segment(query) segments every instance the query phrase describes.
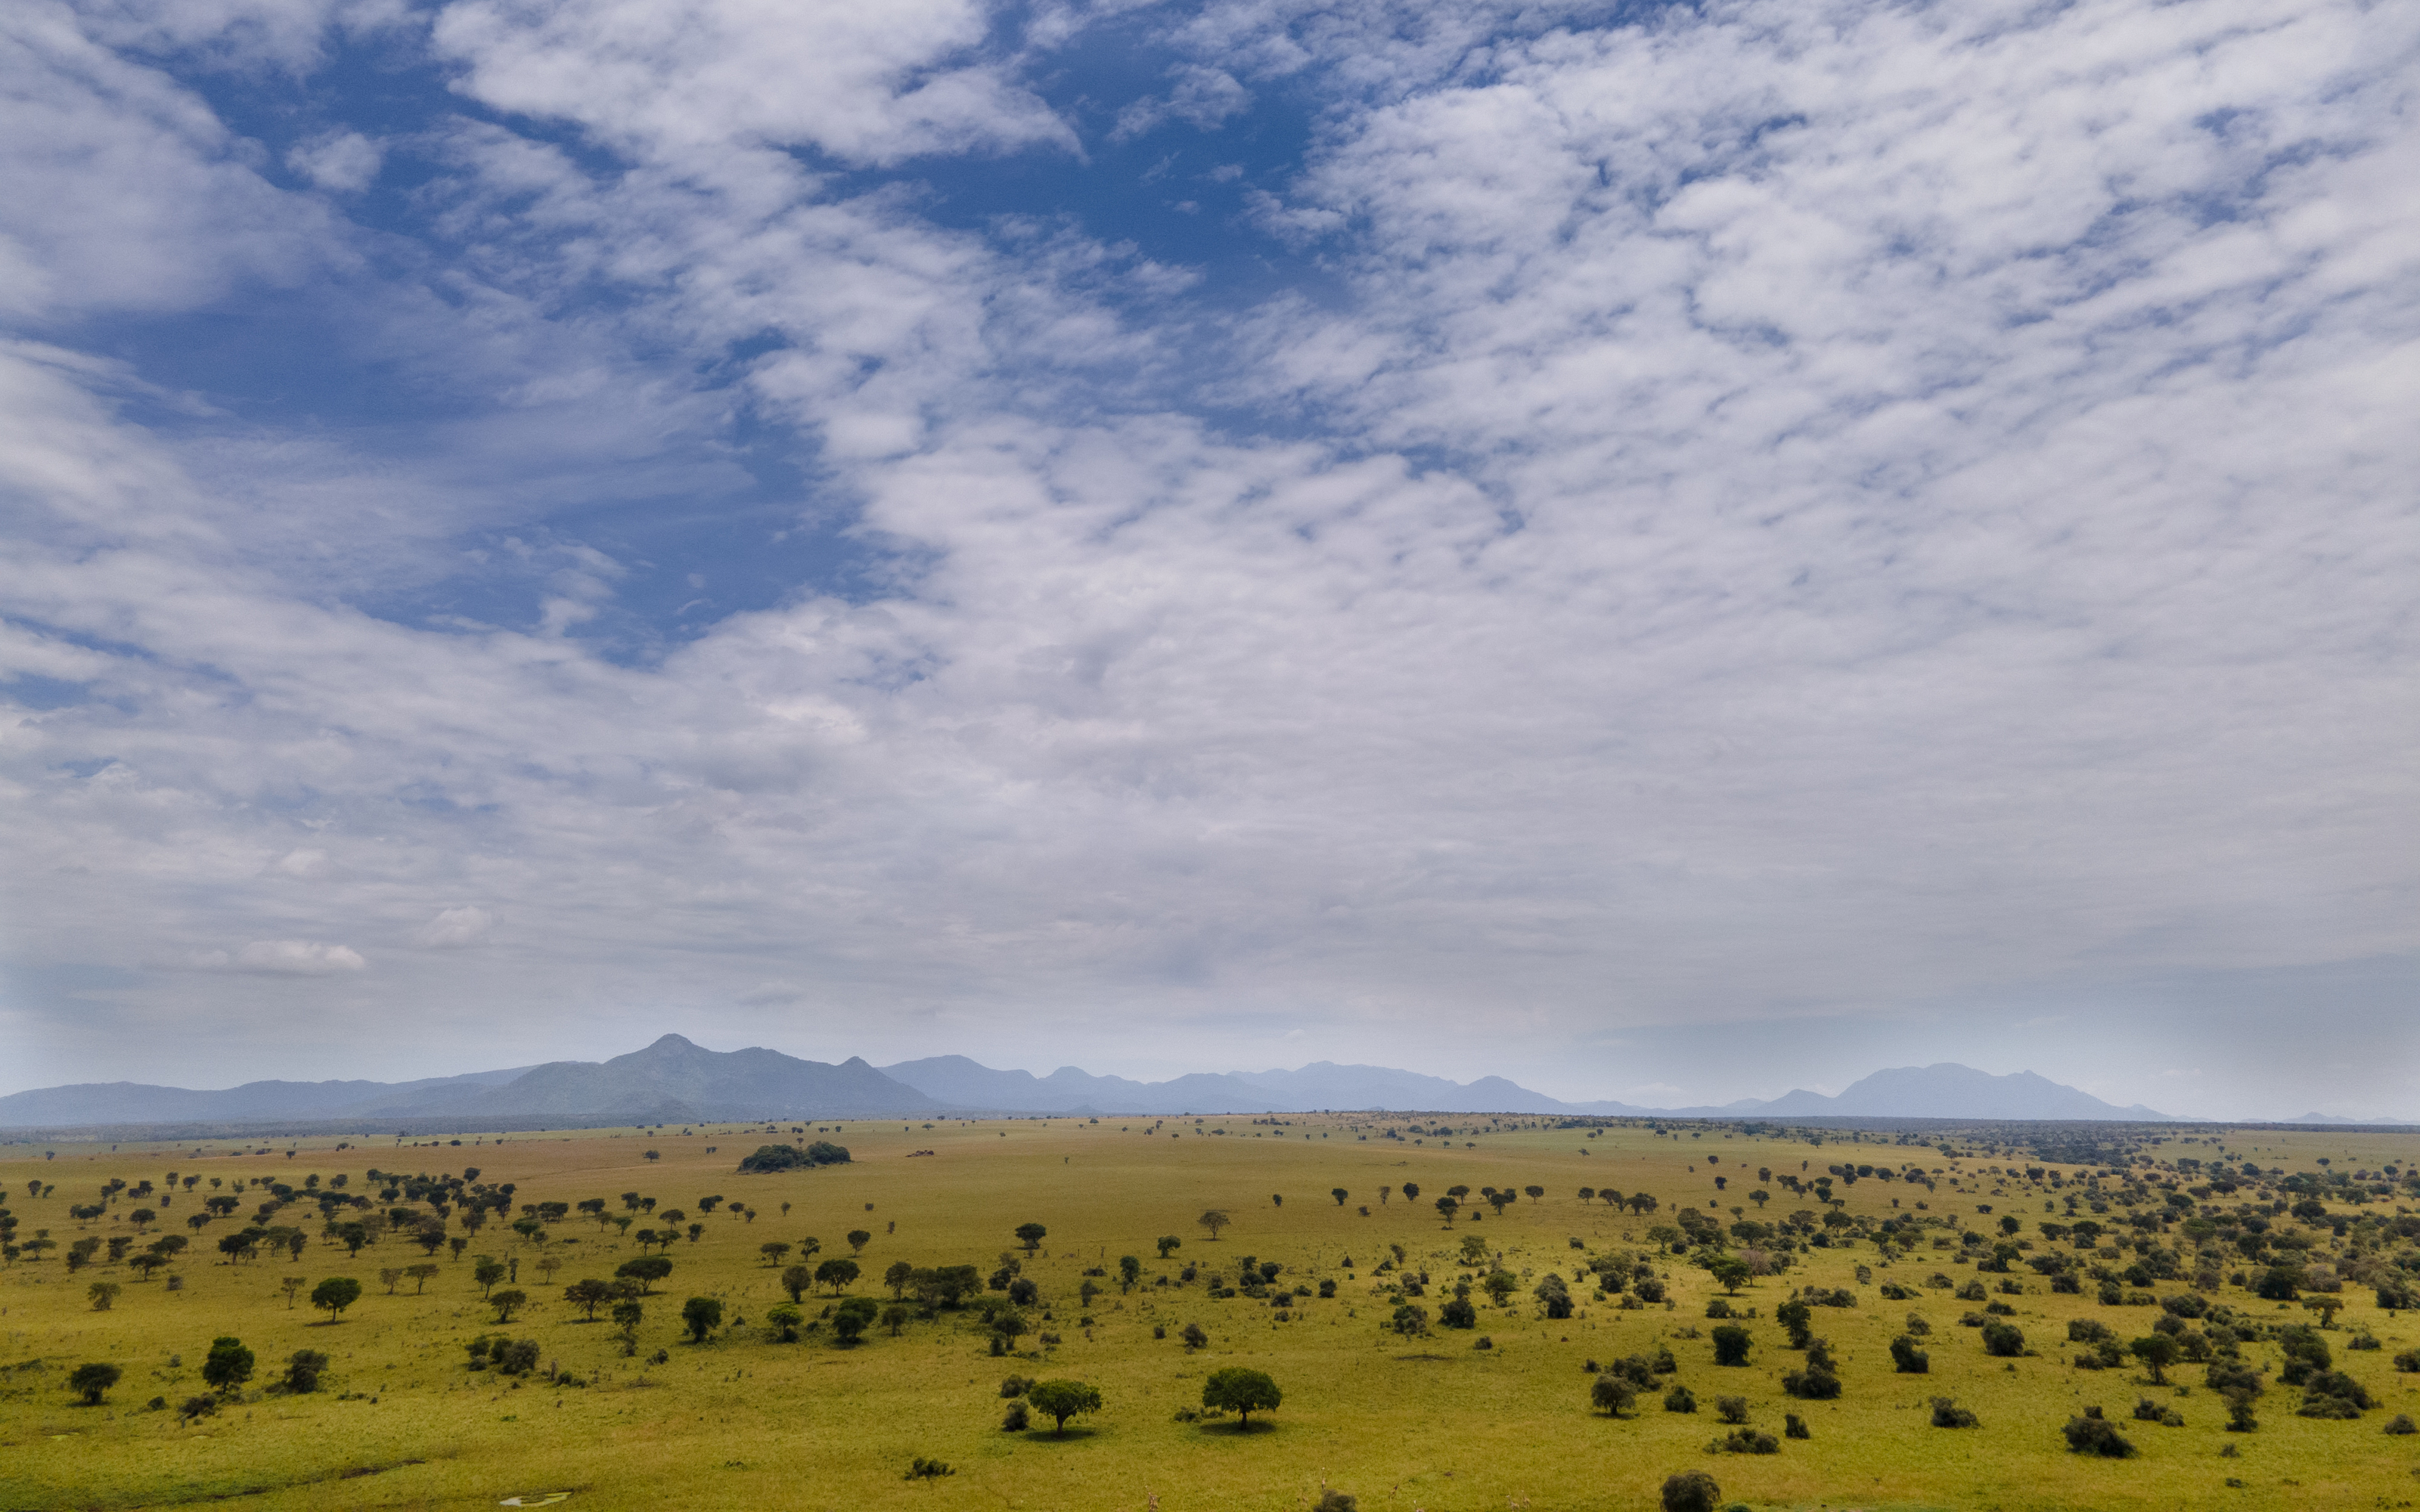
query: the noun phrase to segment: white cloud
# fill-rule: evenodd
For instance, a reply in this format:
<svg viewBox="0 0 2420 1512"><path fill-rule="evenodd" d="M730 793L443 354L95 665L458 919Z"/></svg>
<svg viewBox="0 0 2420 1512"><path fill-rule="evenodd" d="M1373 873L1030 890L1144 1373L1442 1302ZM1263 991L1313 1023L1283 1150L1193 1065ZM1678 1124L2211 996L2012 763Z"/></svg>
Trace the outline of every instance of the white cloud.
<svg viewBox="0 0 2420 1512"><path fill-rule="evenodd" d="M0 481L25 525L0 563L1 654L95 682L98 697L0 730L10 949L63 965L286 932L256 948L358 974L365 1022L402 1002L564 1005L643 1039L669 1015L824 1056L1097 1041L1087 1031L1149 1017L1154 1057L1216 1057L1239 1014L1341 1037L1384 1031L1392 1055L1466 1076L1474 1024L1549 1046L1632 1024L1709 1024L1917 1014L2015 983L2127 983L2174 966L2278 971L2419 951L2412 684L2417 318L2405 17L2326 4L2283 16L2220 0L2147 9L2100 1L2046 13L1728 7L1640 27L1497 36L1487 14L1216 9L1222 69L1327 91L1308 171L1262 203L1266 223L1316 244L1325 297L1148 325L1184 278L1045 224L944 229L907 193L847 189L784 148L865 164L1065 140L963 6L877 20L720 8L458 6L438 37L483 105L569 120L620 156L613 172L506 123L455 126L427 196L466 247L462 330L489 330L477 381L559 432L530 467L601 480L715 409L687 375L765 332L744 381L757 419L821 437L819 487L863 502L856 540L896 550L862 602L802 594L633 667L554 633L415 631L346 607L398 541L479 517L481 479L391 491L378 460L314 437L201 455L119 419L99 368L13 348L0 366ZM125 182L232 159L193 100L157 85ZM465 897L509 901L517 951L407 953L373 973L333 937L480 937ZM562 543L530 548L563 628L611 600L616 565ZM321 507L363 531L321 563L286 543ZM284 881L305 838L344 872L313 890ZM121 1012L172 1024L165 993L135 985ZM1606 1058L1556 1090L1656 1072ZM540 1011L510 1055L563 1054ZM58 304L134 297L140 268ZM61 115L116 131L106 92Z"/></svg>
<svg viewBox="0 0 2420 1512"><path fill-rule="evenodd" d="M424 949L436 949L463 948L484 942L493 923L491 915L474 905L442 909L434 918L413 933L413 943Z"/></svg>
<svg viewBox="0 0 2420 1512"><path fill-rule="evenodd" d="M366 188L378 177L385 155L381 146L358 132L349 131L329 133L297 145L287 152L287 165L321 189L341 193L355 193Z"/></svg>
<svg viewBox="0 0 2420 1512"><path fill-rule="evenodd" d="M194 958L194 964L201 969L273 976L322 976L365 970L366 963L360 954L345 945L290 939L249 942L232 954L224 950L199 952Z"/></svg>

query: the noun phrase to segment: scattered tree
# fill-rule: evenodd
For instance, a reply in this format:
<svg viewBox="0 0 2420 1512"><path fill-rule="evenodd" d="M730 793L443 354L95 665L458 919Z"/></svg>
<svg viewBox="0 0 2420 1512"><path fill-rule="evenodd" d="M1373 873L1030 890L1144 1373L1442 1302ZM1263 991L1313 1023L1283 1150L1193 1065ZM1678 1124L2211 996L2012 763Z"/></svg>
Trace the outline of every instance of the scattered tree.
<svg viewBox="0 0 2420 1512"><path fill-rule="evenodd" d="M816 1269L814 1278L818 1285L830 1286L836 1297L858 1278L860 1269L856 1261L845 1257L836 1257L823 1261Z"/></svg>
<svg viewBox="0 0 2420 1512"><path fill-rule="evenodd" d="M854 1254L861 1254L873 1236L869 1231L862 1229L850 1230L845 1237Z"/></svg>
<svg viewBox="0 0 2420 1512"><path fill-rule="evenodd" d="M1118 1262L1122 1291L1130 1292L1133 1287L1139 1283L1142 1264L1137 1256L1124 1256Z"/></svg>
<svg viewBox="0 0 2420 1512"><path fill-rule="evenodd" d="M603 1280L591 1278L575 1282L566 1288L565 1293L566 1300L582 1308L586 1320L594 1322L597 1308L613 1298L613 1285Z"/></svg>
<svg viewBox="0 0 2420 1512"><path fill-rule="evenodd" d="M722 1317L722 1304L714 1298L692 1297L684 1304L682 1314L683 1321L694 1342L702 1344L712 1331L721 1325Z"/></svg>
<svg viewBox="0 0 2420 1512"><path fill-rule="evenodd" d="M290 1355L284 1382L290 1393L304 1394L315 1392L330 1363L329 1355L321 1351L304 1349Z"/></svg>
<svg viewBox="0 0 2420 1512"><path fill-rule="evenodd" d="M1197 1323L1188 1322L1180 1333L1180 1338L1189 1351L1205 1347L1209 1341L1209 1337L1204 1330Z"/></svg>
<svg viewBox="0 0 2420 1512"><path fill-rule="evenodd" d="M1751 1340L1747 1330L1737 1325L1726 1324L1712 1330L1715 1364L1719 1366L1743 1366L1747 1364Z"/></svg>
<svg viewBox="0 0 2420 1512"><path fill-rule="evenodd" d="M1222 1210L1212 1209L1206 1211L1196 1220L1199 1225L1208 1229L1213 1241L1219 1239L1219 1230L1233 1222L1231 1216Z"/></svg>
<svg viewBox="0 0 2420 1512"><path fill-rule="evenodd" d="M1175 1236L1162 1236L1156 1242L1160 1259L1166 1260L1171 1253L1181 1248L1182 1240Z"/></svg>
<svg viewBox="0 0 2420 1512"><path fill-rule="evenodd" d="M1637 1387L1626 1377L1615 1372L1606 1371L1598 1374L1590 1384L1591 1405L1612 1416L1620 1417L1630 1412L1636 1401Z"/></svg>
<svg viewBox="0 0 2420 1512"><path fill-rule="evenodd" d="M1264 1372L1244 1367L1228 1367L1213 1372L1204 1382L1202 1397L1202 1406L1237 1412L1239 1431L1249 1429L1249 1413L1253 1411L1274 1411L1281 1405L1281 1393L1273 1379Z"/></svg>
<svg viewBox="0 0 2420 1512"><path fill-rule="evenodd" d="M110 1310L115 1300L122 1288L119 1283L105 1280L93 1282L87 1289L87 1295L93 1310Z"/></svg>
<svg viewBox="0 0 2420 1512"><path fill-rule="evenodd" d="M121 1379L121 1369L115 1365L95 1362L80 1365L70 1375L69 1383L70 1389L81 1395L85 1406L101 1406L104 1393Z"/></svg>
<svg viewBox="0 0 2420 1512"><path fill-rule="evenodd" d="M255 1366L255 1355L238 1337L221 1336L214 1339L202 1366L202 1375L205 1382L220 1392L234 1392L250 1379Z"/></svg>
<svg viewBox="0 0 2420 1512"><path fill-rule="evenodd" d="M1671 1475L1663 1485L1661 1494L1662 1512L1714 1512L1721 1501L1719 1487L1713 1477L1703 1471L1693 1470Z"/></svg>
<svg viewBox="0 0 2420 1512"><path fill-rule="evenodd" d="M1047 1228L1041 1224L1029 1222L1018 1227L1015 1231L1015 1236L1022 1244L1029 1255L1035 1253L1041 1242L1047 1234Z"/></svg>
<svg viewBox="0 0 2420 1512"><path fill-rule="evenodd" d="M491 1292L487 1299L488 1303L497 1310L497 1322L505 1323L510 1321L514 1313L526 1304L528 1300L526 1292L517 1288Z"/></svg>
<svg viewBox="0 0 2420 1512"><path fill-rule="evenodd" d="M360 1297L362 1289L359 1280L349 1277L330 1277L319 1282L312 1290L311 1297L315 1308L330 1312L332 1323L341 1317L342 1312Z"/></svg>
<svg viewBox="0 0 2420 1512"><path fill-rule="evenodd" d="M1063 1379L1034 1382L1024 1395L1033 1410L1054 1419L1054 1434L1063 1434L1065 1421L1071 1416L1100 1411L1103 1397L1097 1388L1086 1382Z"/></svg>

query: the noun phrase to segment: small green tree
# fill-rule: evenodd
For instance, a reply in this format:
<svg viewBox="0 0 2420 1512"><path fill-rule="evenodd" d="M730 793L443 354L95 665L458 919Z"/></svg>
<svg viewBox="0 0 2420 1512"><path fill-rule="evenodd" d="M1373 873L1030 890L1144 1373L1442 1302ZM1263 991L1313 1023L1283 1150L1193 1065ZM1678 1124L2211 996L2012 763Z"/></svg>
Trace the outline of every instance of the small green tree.
<svg viewBox="0 0 2420 1512"><path fill-rule="evenodd" d="M1171 1252L1181 1248L1182 1240L1175 1236L1163 1236L1156 1241L1159 1258L1166 1260Z"/></svg>
<svg viewBox="0 0 2420 1512"><path fill-rule="evenodd" d="M692 1297L683 1304L682 1319L694 1342L702 1344L712 1331L721 1325L723 1306L719 1300L704 1297Z"/></svg>
<svg viewBox="0 0 2420 1512"><path fill-rule="evenodd" d="M1747 1329L1732 1324L1717 1326L1712 1333L1715 1365L1719 1366L1743 1366L1747 1365L1751 1340Z"/></svg>
<svg viewBox="0 0 2420 1512"><path fill-rule="evenodd" d="M861 1254L873 1236L868 1230L857 1229L848 1232L845 1237L851 1247L852 1253Z"/></svg>
<svg viewBox="0 0 2420 1512"><path fill-rule="evenodd" d="M635 1354L635 1339L636 1330L644 1319L644 1305L633 1299L616 1302L610 1315L624 1344L625 1356Z"/></svg>
<svg viewBox="0 0 2420 1512"><path fill-rule="evenodd" d="M836 1257L823 1261L816 1269L814 1279L817 1284L830 1287L835 1297L858 1278L860 1269L856 1261L845 1257Z"/></svg>
<svg viewBox="0 0 2420 1512"><path fill-rule="evenodd" d="M526 1292L519 1288L507 1288L490 1293L486 1301L497 1310L497 1320L500 1324L509 1322L514 1313L525 1305L528 1300Z"/></svg>
<svg viewBox="0 0 2420 1512"><path fill-rule="evenodd" d="M773 1332L778 1342L797 1342L803 1319L802 1310L793 1303L775 1304L766 1314L767 1322Z"/></svg>
<svg viewBox="0 0 2420 1512"><path fill-rule="evenodd" d="M1202 1406L1237 1412L1239 1430L1247 1430L1251 1411L1272 1412L1281 1406L1281 1395L1276 1382L1267 1373L1245 1367L1228 1367L1213 1372L1205 1381L1202 1396Z"/></svg>
<svg viewBox="0 0 2420 1512"><path fill-rule="evenodd" d="M1015 1236L1023 1245L1029 1255L1034 1253L1047 1233L1047 1227L1041 1224L1030 1222L1019 1226L1015 1229Z"/></svg>
<svg viewBox="0 0 2420 1512"><path fill-rule="evenodd" d="M1435 1199L1435 1205L1447 1226L1450 1227L1454 1220L1460 1205L1459 1200L1449 1194Z"/></svg>
<svg viewBox="0 0 2420 1512"><path fill-rule="evenodd" d="M783 1264L785 1257L793 1246L789 1242L777 1241L763 1243L759 1245L760 1252L767 1257L767 1265L777 1268Z"/></svg>
<svg viewBox="0 0 2420 1512"><path fill-rule="evenodd" d="M1714 1512L1720 1504L1721 1493L1714 1478L1703 1471L1692 1470L1669 1476L1662 1487L1661 1503L1664 1512Z"/></svg>
<svg viewBox="0 0 2420 1512"><path fill-rule="evenodd" d="M223 1393L235 1391L250 1379L255 1367L255 1354L235 1336L221 1336L214 1339L203 1365L201 1373L206 1383Z"/></svg>
<svg viewBox="0 0 2420 1512"><path fill-rule="evenodd" d="M1338 1186L1331 1189L1330 1194L1336 1204L1341 1207L1344 1205L1350 1195L1347 1189Z"/></svg>
<svg viewBox="0 0 2420 1512"><path fill-rule="evenodd" d="M325 1352L306 1349L290 1355L285 1383L290 1392L303 1394L315 1392L331 1361Z"/></svg>
<svg viewBox="0 0 2420 1512"><path fill-rule="evenodd" d="M2151 1384L2165 1385L2164 1369L2182 1355L2182 1347L2177 1339L2165 1334L2155 1333L2133 1340L2128 1346L2129 1351L2144 1364L2149 1372Z"/></svg>
<svg viewBox="0 0 2420 1512"><path fill-rule="evenodd" d="M565 1289L565 1299L582 1310L586 1321L595 1321L597 1308L613 1298L613 1285L601 1279L588 1278L571 1284Z"/></svg>
<svg viewBox="0 0 2420 1512"><path fill-rule="evenodd" d="M121 1369L115 1365L95 1362L80 1365L70 1375L68 1382L70 1389L82 1396L85 1406L98 1406L101 1404L104 1393L121 1379Z"/></svg>
<svg viewBox="0 0 2420 1512"><path fill-rule="evenodd" d="M1233 1222L1231 1217L1224 1210L1211 1209L1206 1211L1196 1220L1197 1224L1208 1229L1214 1242L1219 1238L1219 1231Z"/></svg>
<svg viewBox="0 0 2420 1512"><path fill-rule="evenodd" d="M883 1273L883 1284L892 1289L894 1300L901 1298L907 1286L913 1280L916 1268L908 1261L899 1260L892 1263Z"/></svg>
<svg viewBox="0 0 2420 1512"><path fill-rule="evenodd" d="M894 1338L901 1335L905 1323L913 1317L911 1309L903 1303L896 1301L883 1307L878 1319Z"/></svg>
<svg viewBox="0 0 2420 1512"><path fill-rule="evenodd" d="M878 1305L872 1298L851 1297L834 1309L832 1319L835 1335L844 1346L854 1346L877 1317Z"/></svg>
<svg viewBox="0 0 2420 1512"><path fill-rule="evenodd" d="M795 1264L785 1268L781 1274L781 1285L794 1303L799 1301L807 1290L816 1284L814 1272L806 1264Z"/></svg>
<svg viewBox="0 0 2420 1512"><path fill-rule="evenodd" d="M1602 1371L1594 1378L1590 1387L1590 1399L1595 1408L1616 1417L1623 1415L1631 1410L1636 1400L1637 1387L1623 1375L1609 1371Z"/></svg>
<svg viewBox="0 0 2420 1512"><path fill-rule="evenodd" d="M482 1255L475 1258L473 1271L473 1281L479 1288L483 1297L487 1296L496 1284L505 1279L508 1270L504 1263L489 1256Z"/></svg>
<svg viewBox="0 0 2420 1512"><path fill-rule="evenodd" d="M330 1312L332 1323L339 1319L344 1310L360 1298L363 1289L360 1281L350 1277L330 1277L319 1282L312 1290L310 1299L316 1309Z"/></svg>
<svg viewBox="0 0 2420 1512"><path fill-rule="evenodd" d="M1102 1396L1097 1388L1086 1382L1063 1379L1039 1381L1029 1387L1025 1395L1032 1409L1054 1419L1054 1433L1063 1435L1065 1422L1069 1417L1101 1410Z"/></svg>
<svg viewBox="0 0 2420 1512"><path fill-rule="evenodd" d="M116 1297L122 1288L119 1283L105 1280L93 1282L87 1289L87 1295L93 1310L110 1310Z"/></svg>

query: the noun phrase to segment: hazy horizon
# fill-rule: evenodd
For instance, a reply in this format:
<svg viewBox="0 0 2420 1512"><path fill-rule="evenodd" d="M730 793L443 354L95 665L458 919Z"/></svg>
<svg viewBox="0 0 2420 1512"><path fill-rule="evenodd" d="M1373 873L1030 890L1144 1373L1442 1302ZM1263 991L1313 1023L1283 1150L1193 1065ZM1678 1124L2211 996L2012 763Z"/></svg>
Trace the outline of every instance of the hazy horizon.
<svg viewBox="0 0 2420 1512"><path fill-rule="evenodd" d="M2420 13L2349 3L1867 8L1284 3L628 7L594 0L229 0L204 8L25 0L0 18L0 1092L84 1081L397 1080L631 1050L660 1034L880 1065L930 1054L1141 1078L1331 1060L1512 1081L1562 1100L1713 1105L1947 1060L2193 1117L2420 1117L2420 117L2408 108Z"/></svg>

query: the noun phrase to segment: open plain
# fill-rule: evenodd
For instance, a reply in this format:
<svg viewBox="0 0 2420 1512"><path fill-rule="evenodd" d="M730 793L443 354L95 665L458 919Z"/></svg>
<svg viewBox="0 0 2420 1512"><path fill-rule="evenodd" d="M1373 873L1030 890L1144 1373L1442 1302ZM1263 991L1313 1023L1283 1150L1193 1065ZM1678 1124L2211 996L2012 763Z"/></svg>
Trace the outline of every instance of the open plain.
<svg viewBox="0 0 2420 1512"><path fill-rule="evenodd" d="M1370 1512L1652 1507L1668 1475L1707 1470L1730 1504L1758 1508L2373 1508L2420 1500L2420 1438L2386 1430L2420 1405L2414 1314L2380 1307L2411 1274L2413 1135L2171 1128L2120 1132L2087 1164L1951 1135L1745 1127L1361 1115L625 1129L400 1140L8 1149L0 1167L19 1255L0 1276L0 1508L474 1506L1127 1509L1306 1508L1333 1488ZM2165 1317L2194 1352L2261 1372L2252 1431L2237 1431L2205 1365L2179 1359L2157 1385L2127 1345ZM2307 1325L2372 1405L2347 1417L2303 1416L2279 1340ZM1094 1385L1099 1410L1005 1431L1008 1375ZM628 1329L565 1293L658 1252L671 1261ZM1809 1366L1776 1313L1797 1295L1836 1363L1838 1396L1792 1396L1784 1379ZM1283 1395L1246 1430L1202 1402L1212 1371L1263 1370ZM804 1256L860 1267L804 1289L794 1340L780 1340L784 1270ZM2062 1426L2097 1405L2136 1452L2129 1458L2070 1452ZM1591 1405L1609 1365L1670 1354L1621 1416ZM949 1306L885 1273L973 1266L985 1282ZM848 1163L742 1175L751 1150L842 1144ZM248 1380L213 1390L202 1368L217 1338L238 1337L256 1362ZM2279 1259L2335 1290L2265 1300L2254 1290ZM1717 1451L1720 1396L1743 1397L1749 1452ZM532 1340L536 1360L510 1375L466 1346ZM2107 1327L2122 1360L2093 1369L2073 1321ZM889 1308L848 1345L835 1323L851 1296ZM121 1373L92 1407L68 1382L90 1362ZM164 1233L192 1242L147 1276L131 1262ZM1964 1319L2019 1330L2023 1350L1998 1356ZM281 1384L302 1350L328 1356L312 1391ZM1018 1281L1035 1288L1010 1341L994 1327ZM1714 1333L1746 1329L1746 1364L1717 1365ZM311 1304L328 1277L362 1284L340 1313ZM232 1257L219 1242L248 1227L287 1232ZM1932 1397L1974 1413L1975 1427L1933 1427ZM700 1339L682 1315L697 1296L721 1304ZM1895 1368L1894 1339L1923 1349L1924 1374ZM1447 1321L1463 1283L1472 1325ZM1466 1187L1450 1224L1435 1201ZM494 1299L527 1294L508 1322Z"/></svg>

